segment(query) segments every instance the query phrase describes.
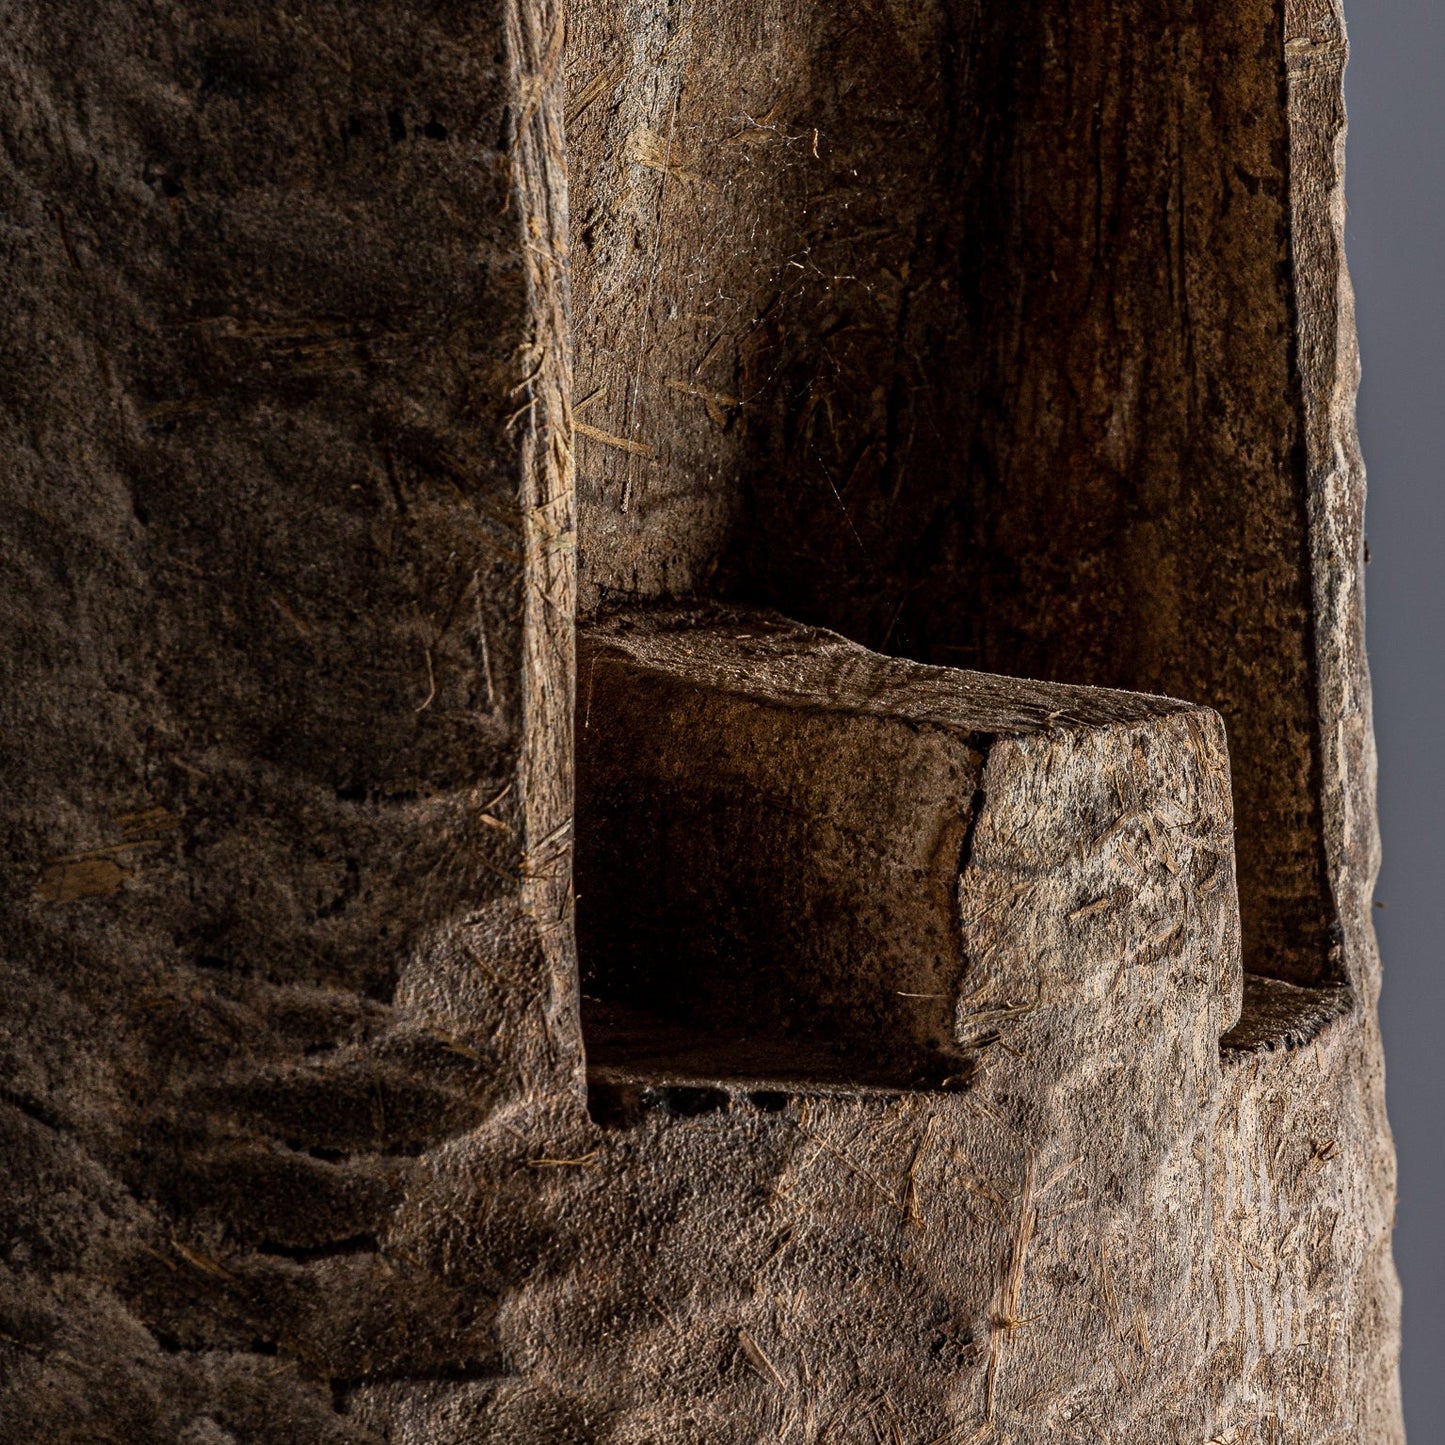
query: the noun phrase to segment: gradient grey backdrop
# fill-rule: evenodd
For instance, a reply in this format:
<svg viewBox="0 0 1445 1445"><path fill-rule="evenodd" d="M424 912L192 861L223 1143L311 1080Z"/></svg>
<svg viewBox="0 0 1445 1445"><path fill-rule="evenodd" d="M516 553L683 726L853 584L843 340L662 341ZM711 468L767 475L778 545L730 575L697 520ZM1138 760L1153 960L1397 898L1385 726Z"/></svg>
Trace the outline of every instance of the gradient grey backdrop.
<svg viewBox="0 0 1445 1445"><path fill-rule="evenodd" d="M1367 531L1372 558L1367 577L1367 619L1379 753L1384 866L1376 896L1387 906L1376 913L1385 967L1382 1013L1386 1050L1388 1103L1399 1155L1400 1191L1395 1248L1404 1289L1404 1392L1406 1421L1413 1445L1445 1440L1445 1076L1437 1040L1445 1020L1445 828L1445 494L1439 462L1445 406L1445 6L1442 0L1346 0L1352 55L1347 77L1350 130L1347 162L1348 254L1357 294L1363 361L1360 420L1369 481Z"/></svg>

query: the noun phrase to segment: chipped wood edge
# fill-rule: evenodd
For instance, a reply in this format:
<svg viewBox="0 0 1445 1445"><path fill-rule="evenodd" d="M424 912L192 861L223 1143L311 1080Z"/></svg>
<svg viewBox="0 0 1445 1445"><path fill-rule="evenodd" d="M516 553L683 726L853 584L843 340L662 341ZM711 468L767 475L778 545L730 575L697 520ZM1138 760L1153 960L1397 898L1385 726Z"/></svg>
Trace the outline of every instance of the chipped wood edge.
<svg viewBox="0 0 1445 1445"><path fill-rule="evenodd" d="M584 1090L571 893L573 778L572 720L575 690L576 531L571 402L572 381L563 55L567 18L562 0L507 0L505 30L513 93L511 172L532 328L514 401L522 466L522 508L525 548L523 586L521 742L520 774L525 845L522 894L546 961L549 985L543 1009L553 1064L569 1075L570 1088L581 1098Z"/></svg>
<svg viewBox="0 0 1445 1445"><path fill-rule="evenodd" d="M1345 258L1345 72L1349 51L1342 0L1285 0L1283 7L1289 148L1290 243L1305 454L1304 464L1312 588L1320 796L1326 868L1336 914L1335 973L1353 992L1353 1006L1335 1027L1350 1030L1349 1043L1335 1067L1349 1070L1350 1155L1369 1206L1359 1225L1368 1231L1361 1277L1355 1286L1353 1335L1359 1356L1349 1371L1358 1396L1358 1424L1372 1445L1402 1445L1404 1436L1399 1384L1400 1290L1389 1246L1396 1186L1394 1148L1385 1114L1382 1051L1376 1015L1381 969L1371 910L1380 857L1376 804L1376 761L1365 637L1364 598L1366 478L1354 413L1360 370L1353 292Z"/></svg>

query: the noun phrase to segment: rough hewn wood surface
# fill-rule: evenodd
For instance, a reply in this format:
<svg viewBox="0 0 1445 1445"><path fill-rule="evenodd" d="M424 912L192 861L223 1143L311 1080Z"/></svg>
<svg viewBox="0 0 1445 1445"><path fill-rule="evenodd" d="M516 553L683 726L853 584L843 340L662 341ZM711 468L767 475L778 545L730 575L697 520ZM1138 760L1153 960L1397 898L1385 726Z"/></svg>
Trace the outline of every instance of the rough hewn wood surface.
<svg viewBox="0 0 1445 1445"><path fill-rule="evenodd" d="M1352 422L1357 357L1343 251L1343 18L1330 4L1247 7L1224 16L1192 7L973 15L967 7L658 10L600 3L580 9L569 67L577 249L583 604L722 587L776 604L877 646L932 660L1171 691L1219 707L1231 734L1247 976L1244 1019L1226 1036L1211 1170L1213 1325L1208 1349L1176 1382L1213 1399L1212 1438L1228 1441L1399 1440L1396 1285L1387 1247L1394 1183L1374 1009L1379 975L1368 911L1377 861L1361 594L1363 481Z"/></svg>
<svg viewBox="0 0 1445 1445"><path fill-rule="evenodd" d="M966 1043L1013 1014L1044 1011L1061 1040L1070 1031L1056 1020L1121 987L1121 969L1150 968L1194 947L1195 985L1217 1006L1202 1026L1215 1037L1238 1018L1239 962L1227 753L1218 714L1159 698L1006 679L885 658L835 636L753 610L618 614L584 633L580 658L577 888L583 991L714 1029L809 1042L837 1053L836 1078L961 1085L969 1075ZM1140 849L1164 857L1162 890L1128 867ZM1013 807L1013 832L994 838L998 811ZM1206 942L1184 943L1185 920Z"/></svg>
<svg viewBox="0 0 1445 1445"><path fill-rule="evenodd" d="M546 6L156 6L112 3L0 9L5 294L0 304L0 487L5 551L0 1052L0 1439L187 1443L377 1439L347 1412L376 1379L506 1375L492 1324L498 1293L536 1260L527 1219L486 1224L491 1197L469 1206L480 1273L456 1271L442 1237L451 1168L431 1161L541 1091L567 1094L578 1055L566 901L571 609L564 228L555 101L560 22Z"/></svg>
<svg viewBox="0 0 1445 1445"><path fill-rule="evenodd" d="M4 514L0 954L0 1441L634 1443L976 1445L1060 1440L1399 1445L1395 1290L1388 1245L1393 1179L1374 1012L1372 761L1360 610L1362 480L1351 424L1355 358L1341 250L1341 17L1322 0L1234 8L879 6L575 5L569 40L551 3L159 7L1 4L0 506ZM974 818L964 952L981 979L1032 935L1046 974L1093 960L1089 1003L1015 1013L1012 973L993 982L1007 1012L954 1039L977 1069L957 1092L859 1085L856 1069L790 1078L806 1041L742 1059L724 1032L591 1018L595 1115L588 1116L569 897L573 439L582 462L583 602L724 589L781 603L884 651L1178 694L1224 714L1233 753L1246 981L1234 1029L1231 942L1186 903L1207 880L1126 828L1076 878L1081 909L1128 873L1135 920L1162 898L1157 960L1131 969L1068 942L1114 913L1028 917L1025 848L1073 847L1067 791L1100 776L1087 729L1011 742ZM1171 798L1193 775L1155 775L1132 755L1107 761ZM577 291L576 384L568 373L568 283Z"/></svg>
<svg viewBox="0 0 1445 1445"><path fill-rule="evenodd" d="M1353 993L1249 977L1238 1025L1233 903L1227 884L1228 781L1215 746L1155 752L1156 782L1141 787L1143 758L1171 726L1209 737L1211 715L1164 702L916 668L753 613L692 611L623 614L586 633L579 694L581 926L596 1115L617 1132L596 1166L641 1195L644 1216L669 1198L663 1258L706 1260L706 1288L748 1301L731 1312L764 1359L751 1389L672 1374L656 1352L725 1350L727 1330L686 1289L683 1322L634 1324L616 1348L646 1399L598 1387L599 1407L621 1414L620 1439L686 1438L689 1411L718 1439L730 1414L805 1439L897 1428L903 1440L1192 1439L1305 1442L1396 1438L1390 1286L1371 1113L1374 1088ZM920 731L969 721L953 787L978 779L956 905L963 945L952 1091L887 1088L862 1034L911 1036L928 1015L848 1017L790 946L752 940L770 967L761 979L738 977L717 944L652 937L654 919L727 937L758 892L771 890L778 938L815 890L764 817L775 804L818 829L812 863L857 846L828 827L837 812L890 827L851 791L863 768L845 734L853 714L904 719ZM967 1349L957 1362L888 1356L884 1318L908 1321L924 1297ZM629 1289L669 1296L651 1228L636 1243L603 1237ZM854 1177L844 1213L822 1183L799 1190L796 1134L808 1141L807 1171L834 1164ZM844 1286L793 1237L826 1227L842 1238L831 1250L861 1271ZM867 1014L880 980L870 957L847 973ZM863 906L843 915L888 956L888 930ZM651 869L680 868L682 892L660 904ZM830 1015L845 1047L819 1052L814 1010ZM912 776L890 747L875 740L878 771ZM688 1021L691 1030L649 1024L639 1005ZM1136 737L1110 707L1153 714ZM710 1178L709 1162L730 1149L731 1184ZM883 1356L886 1380L870 1391L869 1370ZM665 832L679 818L695 836L681 842ZM589 919L587 890L603 886L603 902ZM747 1037L727 1011L741 997ZM937 977L908 992L944 992ZM628 772L639 797L618 798ZM805 716L780 730L782 708Z"/></svg>
<svg viewBox="0 0 1445 1445"><path fill-rule="evenodd" d="M1205 1353L1211 1328L1209 1143L1220 1076L1219 1035L1238 1017L1240 977L1228 767L1218 715L1160 698L1023 682L908 664L755 612L682 612L617 616L584 637L579 698L579 890L585 988L722 1031L731 1026L835 1050L830 1091L765 1079L727 1080L681 1158L668 1142L667 1106L709 1104L677 1087L605 1153L612 1178L707 1181L706 1191L663 1237L704 1261L694 1230L708 1232L707 1289L742 1295L741 1308L687 1311L677 1345L690 1358L742 1347L743 1383L722 1389L650 1372L667 1335L629 1310L628 1342L642 1363L593 1387L629 1421L621 1439L688 1439L687 1411L705 1408L714 1439L719 1416L740 1408L781 1436L859 1438L879 1427L907 1440L1050 1437L1089 1429L1110 1439L1205 1437L1214 1401L1176 1392L1174 1371ZM639 1305L658 1271L650 1237L624 1255L627 1287ZM902 1089L846 1095L889 1062ZM840 1162L855 1178L841 1192L817 1174ZM749 1183L713 1182L720 1155Z"/></svg>
<svg viewBox="0 0 1445 1445"><path fill-rule="evenodd" d="M583 605L720 589L920 661L1187 697L1217 707L1230 728L1247 967L1302 984L1340 981L1321 829L1302 405L1296 369L1283 21L1273 0L1231 5L1031 1L996 11L968 0L818 6L776 0L734 5L588 0L575 6L568 70L574 206Z"/></svg>

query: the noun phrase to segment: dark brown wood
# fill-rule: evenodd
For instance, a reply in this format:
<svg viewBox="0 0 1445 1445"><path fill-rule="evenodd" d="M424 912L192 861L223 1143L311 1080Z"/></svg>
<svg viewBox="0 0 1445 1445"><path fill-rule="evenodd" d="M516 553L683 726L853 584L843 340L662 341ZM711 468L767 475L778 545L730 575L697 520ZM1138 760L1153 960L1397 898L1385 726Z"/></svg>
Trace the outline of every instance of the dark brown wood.
<svg viewBox="0 0 1445 1445"><path fill-rule="evenodd" d="M0 1192L0 1437L7 1441L374 1440L348 1412L351 1395L382 1379L491 1375L503 1369L493 1322L498 1289L530 1265L489 1249L488 1282L456 1276L402 1221L428 1193L426 1156L545 1089L567 1098L576 1057L574 965L558 954L557 827L569 817L570 617L563 261L548 256L566 215L550 209L557 24L545 7L156 7L114 4L3 7L4 299L0 306L0 419L5 543L0 1091L7 1185Z"/></svg>
<svg viewBox="0 0 1445 1445"><path fill-rule="evenodd" d="M724 589L895 653L933 663L1181 696L1216 706L1230 728L1247 967L1304 985L1341 981L1320 814L1302 403L1297 368L1281 18L1274 4L1028 4L994 12L971 4L749 5L643 11L617 0L578 6L570 59L575 228L583 604Z"/></svg>
<svg viewBox="0 0 1445 1445"><path fill-rule="evenodd" d="M171 6L0 3L0 485L4 686L0 693L0 1440L558 1445L997 1445L1063 1440L1226 1445L1399 1445L1392 1155L1383 1107L1370 898L1376 866L1352 318L1342 255L1343 21L1331 2L1024 5L573 2ZM574 950L571 848L579 828L583 956ZM574 821L574 690L586 769ZM746 925L719 947L728 888ZM634 949L638 921L679 954Z"/></svg>

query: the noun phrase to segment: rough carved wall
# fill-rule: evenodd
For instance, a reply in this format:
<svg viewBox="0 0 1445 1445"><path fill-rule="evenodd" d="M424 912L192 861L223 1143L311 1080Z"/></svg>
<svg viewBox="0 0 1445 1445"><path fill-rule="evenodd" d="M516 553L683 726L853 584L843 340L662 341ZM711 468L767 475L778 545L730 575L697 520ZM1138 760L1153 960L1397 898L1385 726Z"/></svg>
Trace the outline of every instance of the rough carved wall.
<svg viewBox="0 0 1445 1445"><path fill-rule="evenodd" d="M530 1217L491 1219L492 1197L443 1203L490 1149L549 1126L525 1101L570 1090L578 1048L565 902L570 701L570 489L565 430L565 283L555 106L558 18L541 6L150 6L4 7L4 273L0 374L5 558L3 1015L4 1264L0 1295L0 1437L127 1442L375 1439L347 1413L377 1380L505 1376L493 1326L498 1292L533 1266L540 1245ZM453 1224L486 1269L456 1272Z"/></svg>

